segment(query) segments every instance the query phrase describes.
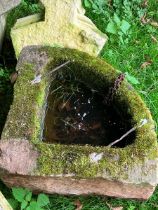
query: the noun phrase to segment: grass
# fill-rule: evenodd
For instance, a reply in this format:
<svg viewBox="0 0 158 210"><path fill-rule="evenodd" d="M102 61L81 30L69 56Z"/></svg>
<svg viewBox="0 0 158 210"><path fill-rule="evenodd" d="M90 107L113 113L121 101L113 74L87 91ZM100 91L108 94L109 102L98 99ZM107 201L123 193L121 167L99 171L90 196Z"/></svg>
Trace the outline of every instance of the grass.
<svg viewBox="0 0 158 210"><path fill-rule="evenodd" d="M158 40L158 31L156 26L153 26L149 23L143 25L144 20L140 17L144 17L145 21L149 18L151 23L153 21L158 22L158 15L157 11L158 7L158 2L154 0L147 1L139 0L115 0L111 1L105 0L84 0L83 2L86 9L86 15L92 19L99 29L108 35L109 39L108 43L105 46L101 53L101 57L107 61L115 67L123 72L127 72L139 81L139 84L133 84L135 88L146 102L151 111L156 124L158 124L158 102L157 98L158 86ZM143 202L131 200L107 198L98 196L78 197L74 196L61 196L57 195L49 196L50 202L51 203L48 209L57 210L75 210L76 208L74 202L79 199L83 206L83 210L107 210L111 207L122 206L124 210L154 210L158 209L158 189L156 189L152 197L147 201ZM9 55L5 52L3 52L0 69L0 109L1 107L0 116L0 127L2 128L4 123L7 111L3 109L2 99L4 102L9 100L12 91L12 87L9 83L9 73L14 70L13 66L7 66L8 56L10 57L14 54ZM16 19L24 16L38 12L43 8L37 4L38 0L23 0L20 6L9 14L7 24L6 40L10 40L10 29L13 25ZM0 188L8 199L12 196L11 191L8 189L1 183ZM148 1L148 5L144 4ZM145 62L149 62L147 66ZM7 109L9 109L9 104Z"/></svg>

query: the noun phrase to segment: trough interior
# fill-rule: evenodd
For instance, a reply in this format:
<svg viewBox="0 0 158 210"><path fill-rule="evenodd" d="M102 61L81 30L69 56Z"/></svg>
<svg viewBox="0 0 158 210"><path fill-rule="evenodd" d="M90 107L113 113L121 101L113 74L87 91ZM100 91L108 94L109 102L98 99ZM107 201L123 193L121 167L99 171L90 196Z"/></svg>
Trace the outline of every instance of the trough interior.
<svg viewBox="0 0 158 210"><path fill-rule="evenodd" d="M42 138L44 142L51 143L56 143L68 145L78 144L79 145L84 145L88 144L94 146L106 146L117 139L118 139L129 130L132 128L132 118L128 111L128 107L126 103L120 104L114 96L113 100L109 103L107 97L110 88L114 86L112 82L108 87L106 84L104 90L93 86L93 82L88 80L88 78L83 81L71 65L69 65L59 70L56 74L52 75L48 86L46 92L46 96L44 109L45 109ZM135 131L129 135L122 141L116 144L115 147L125 147L128 145L133 143L135 138ZM78 69L80 68L78 65Z"/></svg>

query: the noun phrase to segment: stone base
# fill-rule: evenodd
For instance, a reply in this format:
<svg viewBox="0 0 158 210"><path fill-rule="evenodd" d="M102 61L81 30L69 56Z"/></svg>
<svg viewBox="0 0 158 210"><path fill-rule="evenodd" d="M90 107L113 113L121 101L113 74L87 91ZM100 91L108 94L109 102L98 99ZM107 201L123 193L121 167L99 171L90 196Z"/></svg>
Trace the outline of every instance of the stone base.
<svg viewBox="0 0 158 210"><path fill-rule="evenodd" d="M3 182L9 187L11 187L18 186L27 188L37 193L42 192L48 193L51 194L58 193L56 194L73 195L87 195L94 194L108 196L123 198L128 198L144 200L148 199L152 194L155 188L149 184L142 186L143 185L126 184L116 181L111 181L99 178L97 179L74 179L67 177L49 177L33 176L7 175L2 178Z"/></svg>

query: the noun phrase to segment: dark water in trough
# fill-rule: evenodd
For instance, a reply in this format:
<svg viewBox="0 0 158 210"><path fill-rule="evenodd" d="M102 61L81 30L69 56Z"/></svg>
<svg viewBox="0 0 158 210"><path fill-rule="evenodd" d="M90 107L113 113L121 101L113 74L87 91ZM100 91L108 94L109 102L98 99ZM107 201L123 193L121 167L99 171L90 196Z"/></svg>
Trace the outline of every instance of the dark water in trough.
<svg viewBox="0 0 158 210"><path fill-rule="evenodd" d="M103 102L105 97L96 91L89 88L83 83L71 78L62 78L59 74L51 84L49 88L47 99L45 118L44 124L43 141L50 143L71 144L77 144L82 145L89 144L93 146L105 146L119 138L124 134L130 129L132 128L130 116L124 112L125 113L120 113L118 108L114 102L109 106ZM120 147L124 147L134 141L135 135L136 134L132 133L119 143L114 146Z"/></svg>

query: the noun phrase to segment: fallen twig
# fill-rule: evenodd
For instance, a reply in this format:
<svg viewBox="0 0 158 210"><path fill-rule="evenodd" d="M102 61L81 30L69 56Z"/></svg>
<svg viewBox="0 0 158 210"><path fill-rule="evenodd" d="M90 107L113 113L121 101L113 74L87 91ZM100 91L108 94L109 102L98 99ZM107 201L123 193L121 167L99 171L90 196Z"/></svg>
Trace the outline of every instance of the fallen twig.
<svg viewBox="0 0 158 210"><path fill-rule="evenodd" d="M117 143L121 141L127 136L131 133L135 131L136 129L141 127L147 123L148 122L147 119L142 119L140 122L140 124L132 128L122 136L118 139L109 144L108 147L111 147Z"/></svg>
<svg viewBox="0 0 158 210"><path fill-rule="evenodd" d="M122 136L120 136L122 137L118 139L108 145L108 147L110 147L119 142L122 140L131 133L135 131L136 129L136 127L134 127L131 129L126 133Z"/></svg>
<svg viewBox="0 0 158 210"><path fill-rule="evenodd" d="M46 74L45 76L47 76L55 72L65 66L70 63L70 59L69 61L67 61L59 66L58 66Z"/></svg>
<svg viewBox="0 0 158 210"><path fill-rule="evenodd" d="M70 61L66 61L66 62L62 64L59 66L58 66L49 72L43 75L40 74L35 76L34 80L31 81L32 86L33 85L41 82L42 77L46 77L50 75L63 67L69 63L70 63Z"/></svg>

